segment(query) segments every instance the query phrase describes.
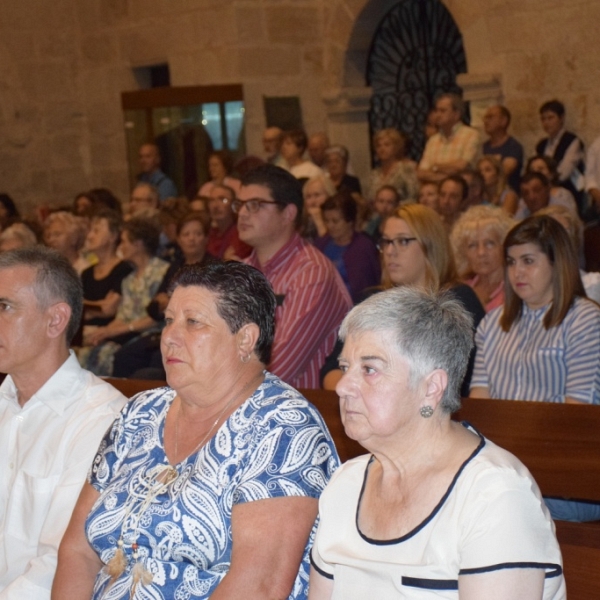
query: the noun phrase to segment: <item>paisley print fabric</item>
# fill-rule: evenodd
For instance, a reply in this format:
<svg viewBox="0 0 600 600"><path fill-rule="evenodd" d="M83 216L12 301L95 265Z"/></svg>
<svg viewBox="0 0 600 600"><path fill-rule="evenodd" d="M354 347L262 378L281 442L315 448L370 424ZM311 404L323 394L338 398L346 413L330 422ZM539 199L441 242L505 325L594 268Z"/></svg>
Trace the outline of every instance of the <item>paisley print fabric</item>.
<svg viewBox="0 0 600 600"><path fill-rule="evenodd" d="M121 534L126 560L125 570L112 582L105 566L96 578L92 599L115 600L133 597L138 600L183 600L209 597L229 569L232 546L231 513L235 504L283 496L304 496L318 498L339 462L331 437L318 411L295 390L268 372L264 382L229 418L205 446L174 467L177 476L146 508L141 505L157 488L157 474L170 468L163 447L165 417L176 393L168 387L139 394L126 406L101 443L88 480L101 494L86 521L86 533L89 541L105 565L114 557ZM307 597L309 564L308 551L315 533L314 527L290 599ZM134 586L134 543L141 563L152 575L152 582Z"/></svg>

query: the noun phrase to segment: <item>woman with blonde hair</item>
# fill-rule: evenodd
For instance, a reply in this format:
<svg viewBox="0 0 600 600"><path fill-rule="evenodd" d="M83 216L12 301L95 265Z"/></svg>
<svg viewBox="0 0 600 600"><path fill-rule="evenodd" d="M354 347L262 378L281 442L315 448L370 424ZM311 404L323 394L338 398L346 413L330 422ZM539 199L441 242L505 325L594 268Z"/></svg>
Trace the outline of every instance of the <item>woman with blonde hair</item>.
<svg viewBox="0 0 600 600"><path fill-rule="evenodd" d="M470 314L475 328L486 314L473 289L459 280L448 235L440 216L433 210L420 204L410 204L401 207L385 221L378 248L382 256L383 271L381 288L376 289L370 288L372 293L395 287L410 286L424 290L441 291L448 291L453 298L457 299ZM323 384L326 389L333 389L341 377L341 370L335 373L333 364L329 359L322 371ZM463 397L468 394L470 378L473 364L472 356L461 390ZM339 345L335 357L336 362L340 349Z"/></svg>
<svg viewBox="0 0 600 600"><path fill-rule="evenodd" d="M416 172L416 164L406 156L408 141L406 136L394 128L387 128L379 131L373 136L373 145L380 165L371 171L367 196L369 203L373 201L378 190L385 185L393 186L399 193L402 201L415 201L418 194L418 182Z"/></svg>
<svg viewBox="0 0 600 600"><path fill-rule="evenodd" d="M504 298L504 260L502 244L507 233L516 222L500 207L485 205L473 206L465 212L455 224L451 234L451 241L456 261L459 277L473 289L487 312L503 304Z"/></svg>
<svg viewBox="0 0 600 600"><path fill-rule="evenodd" d="M45 245L57 251L68 259L71 264L80 275L91 264L82 253L89 227L88 221L82 217L76 216L66 211L58 211L50 214L44 223L43 230L43 240Z"/></svg>
<svg viewBox="0 0 600 600"><path fill-rule="evenodd" d="M485 155L477 161L477 169L483 179L484 185L484 198L489 204L501 207L511 216L515 214L518 204L518 196L509 186L500 161L495 156L489 155Z"/></svg>

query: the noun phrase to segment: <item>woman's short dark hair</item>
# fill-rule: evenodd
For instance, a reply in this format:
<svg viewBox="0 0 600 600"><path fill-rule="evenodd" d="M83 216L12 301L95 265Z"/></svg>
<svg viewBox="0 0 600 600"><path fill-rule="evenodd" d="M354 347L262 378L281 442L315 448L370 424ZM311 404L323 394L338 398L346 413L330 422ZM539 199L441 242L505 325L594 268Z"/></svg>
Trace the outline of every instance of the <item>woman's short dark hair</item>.
<svg viewBox="0 0 600 600"><path fill-rule="evenodd" d="M559 116L559 117L563 117L565 113L565 108L563 103L555 99L543 103L538 113L542 114L545 112L552 112Z"/></svg>
<svg viewBox="0 0 600 600"><path fill-rule="evenodd" d="M178 287L199 286L217 295L217 312L227 325L231 333L236 334L245 324L254 323L259 327L260 333L254 350L260 362L269 365L275 330L275 318L276 300L275 295L266 277L254 267L235 261L209 263L203 267L196 264L183 266L175 276L170 286L170 294Z"/></svg>
<svg viewBox="0 0 600 600"><path fill-rule="evenodd" d="M325 200L321 207L322 212L334 210L339 210L344 221L355 224L358 210L357 204L350 192L343 189Z"/></svg>
<svg viewBox="0 0 600 600"><path fill-rule="evenodd" d="M83 194L90 199L94 206L94 210L100 210L104 208L110 209L122 214L122 206L120 201L111 191L106 188L94 188Z"/></svg>
<svg viewBox="0 0 600 600"><path fill-rule="evenodd" d="M508 249L513 246L534 243L547 257L553 268L552 285L553 297L550 308L545 314L543 322L546 329L560 325L571 307L576 297L587 297L580 275L577 254L567 232L561 224L550 216L543 215L529 217L519 223L509 231L504 242L504 253L506 258ZM521 318L523 302L514 291L506 276L505 281L505 298L504 309L500 319L500 324L503 331L508 332L513 324Z"/></svg>
<svg viewBox="0 0 600 600"><path fill-rule="evenodd" d="M105 220L107 224L110 233L115 236L116 239L115 244L115 248L119 243L120 239L120 235L123 229L123 220L121 214L116 211L107 208L103 208L93 213L92 222L99 220Z"/></svg>
<svg viewBox="0 0 600 600"><path fill-rule="evenodd" d="M307 149L308 139L306 133L303 129L299 129L286 130L282 135L282 140L288 139L292 141L302 154Z"/></svg>
<svg viewBox="0 0 600 600"><path fill-rule="evenodd" d="M124 223L123 231L127 233L131 242L141 241L148 255L154 256L158 250L160 231L157 225L148 219L140 217L134 217Z"/></svg>

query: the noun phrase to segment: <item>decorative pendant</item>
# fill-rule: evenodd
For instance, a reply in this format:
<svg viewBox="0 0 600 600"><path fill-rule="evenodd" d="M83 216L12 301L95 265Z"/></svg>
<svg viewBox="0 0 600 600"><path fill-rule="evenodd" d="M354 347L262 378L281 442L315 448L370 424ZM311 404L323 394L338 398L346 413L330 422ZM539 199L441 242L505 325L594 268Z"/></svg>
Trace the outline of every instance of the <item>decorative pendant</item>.
<svg viewBox="0 0 600 600"><path fill-rule="evenodd" d="M121 537L117 543L118 548L111 560L107 563L106 570L107 574L111 576L109 587L113 585L118 578L124 573L128 563L127 558L123 549L123 541Z"/></svg>

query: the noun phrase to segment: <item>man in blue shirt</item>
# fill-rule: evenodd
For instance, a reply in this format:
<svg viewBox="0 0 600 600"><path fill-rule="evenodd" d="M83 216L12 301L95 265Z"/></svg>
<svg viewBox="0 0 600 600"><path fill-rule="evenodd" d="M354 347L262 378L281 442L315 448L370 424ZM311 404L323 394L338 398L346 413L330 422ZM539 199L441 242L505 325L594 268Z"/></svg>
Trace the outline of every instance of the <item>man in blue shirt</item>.
<svg viewBox="0 0 600 600"><path fill-rule="evenodd" d="M158 190L159 198L161 202L168 198L178 196L178 192L174 183L165 173L160 170L160 163L161 159L158 147L154 144L149 143L141 146L139 152L139 163L142 172L138 176L138 181L152 185Z"/></svg>

